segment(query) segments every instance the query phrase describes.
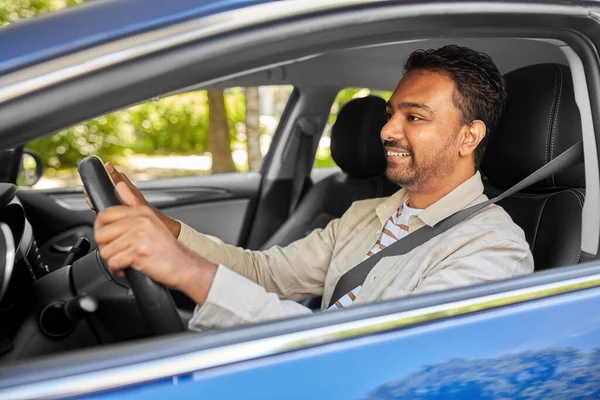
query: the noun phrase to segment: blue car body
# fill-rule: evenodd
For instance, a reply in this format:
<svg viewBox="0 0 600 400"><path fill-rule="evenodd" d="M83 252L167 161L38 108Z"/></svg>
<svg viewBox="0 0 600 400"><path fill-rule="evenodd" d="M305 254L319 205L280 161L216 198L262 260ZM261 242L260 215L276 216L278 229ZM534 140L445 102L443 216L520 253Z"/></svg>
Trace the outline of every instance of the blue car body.
<svg viewBox="0 0 600 400"><path fill-rule="evenodd" d="M222 370L177 376L127 389L98 394L90 397L96 399L196 398L227 399L237 398L290 399L324 398L347 399L454 399L597 398L600 394L600 327L596 310L600 299L600 290L594 289L472 315L447 319L435 323L291 353L265 358Z"/></svg>
<svg viewBox="0 0 600 400"><path fill-rule="evenodd" d="M327 398L332 399L496 399L567 398L590 399L600 396L600 265L592 260L587 264L513 280L428 296L416 296L404 302L386 302L375 308L364 306L327 315L318 315L236 329L226 333L208 335L198 344L189 334L164 346L160 337L135 346L119 345L109 352L74 354L4 369L0 379L0 398L35 398L50 393L105 400L128 399L238 398L291 399ZM269 2L222 0L202 1L186 0L149 2L141 0L117 1L109 0L28 21L0 32L0 75L124 37ZM225 356L226 362L211 362L217 356ZM102 381L116 382L107 388Z"/></svg>
<svg viewBox="0 0 600 400"><path fill-rule="evenodd" d="M59 13L42 16L30 21L26 21L2 32L2 39L0 61L0 75L19 68L113 40L207 16L255 4L265 3L265 1L249 0L206 0L202 1L184 0L173 2L164 2L156 1L150 2L142 0L122 1L109 0L90 4L80 8L69 9Z"/></svg>

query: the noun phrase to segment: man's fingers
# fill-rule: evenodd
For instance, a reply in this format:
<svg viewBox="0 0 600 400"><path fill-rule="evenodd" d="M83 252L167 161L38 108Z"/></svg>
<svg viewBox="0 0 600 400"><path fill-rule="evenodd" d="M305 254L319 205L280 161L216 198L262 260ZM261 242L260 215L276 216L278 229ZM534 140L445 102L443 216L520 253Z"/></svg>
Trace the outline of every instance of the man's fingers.
<svg viewBox="0 0 600 400"><path fill-rule="evenodd" d="M101 225L97 223L94 227L95 233L94 232L95 238L98 244L108 243L131 231L143 232L146 230L151 230L153 224L151 220L151 216L144 213L133 214L128 215L116 220L109 224Z"/></svg>
<svg viewBox="0 0 600 400"><path fill-rule="evenodd" d="M100 255L112 269L117 270L132 266L139 265L140 262L151 253L151 244L147 243L140 231L132 230L128 230L122 235L107 244L100 244Z"/></svg>
<svg viewBox="0 0 600 400"><path fill-rule="evenodd" d="M132 242L130 237L130 233L127 231L122 232L121 235L116 234L116 229L115 231L102 233L103 238L108 236L110 234L114 234L113 240L97 242L100 243L99 249L100 255L104 260L108 260L113 257L117 254L126 250L131 246ZM110 226L105 229L111 228Z"/></svg>
<svg viewBox="0 0 600 400"><path fill-rule="evenodd" d="M131 181L126 175L120 172L116 169L112 163L108 162L105 165L112 178L116 186L120 182L124 182L137 197L141 196L141 192L139 190ZM138 200L138 204L142 204L142 202Z"/></svg>
<svg viewBox="0 0 600 400"><path fill-rule="evenodd" d="M139 198L133 193L132 189L128 186L126 182L122 181L117 183L115 189L119 197L124 204L130 206L136 206L142 204Z"/></svg>
<svg viewBox="0 0 600 400"><path fill-rule="evenodd" d="M116 169L112 163L106 161L105 166L111 177L115 185L123 181L123 175L118 171Z"/></svg>
<svg viewBox="0 0 600 400"><path fill-rule="evenodd" d="M125 182L132 190L132 191L136 190L139 191L139 190L130 180L126 175L122 174L123 182Z"/></svg>
<svg viewBox="0 0 600 400"><path fill-rule="evenodd" d="M122 276L123 270L129 267L135 263L136 253L134 249L128 248L116 254L108 259L104 259L109 268L110 272L116 275Z"/></svg>
<svg viewBox="0 0 600 400"><path fill-rule="evenodd" d="M148 206L136 206L132 207L128 206L112 206L99 213L98 214L94 225L94 229L97 230L107 225L109 225L126 218L133 218L139 216L145 216L149 217L155 214Z"/></svg>
<svg viewBox="0 0 600 400"><path fill-rule="evenodd" d="M145 272L142 266L145 264L145 259L152 254L152 245L139 237L138 232L131 231L126 233L115 241L107 245L100 246L100 254L113 274L118 275L123 272L124 268L131 267L143 272Z"/></svg>
<svg viewBox="0 0 600 400"><path fill-rule="evenodd" d="M131 207L123 206L112 206L98 213L94 226L95 230L131 215L132 213Z"/></svg>
<svg viewBox="0 0 600 400"><path fill-rule="evenodd" d="M134 220L130 218L124 218L112 223L102 226L94 226L94 235L96 242L100 245L106 244L111 242L117 239L131 229L131 225Z"/></svg>

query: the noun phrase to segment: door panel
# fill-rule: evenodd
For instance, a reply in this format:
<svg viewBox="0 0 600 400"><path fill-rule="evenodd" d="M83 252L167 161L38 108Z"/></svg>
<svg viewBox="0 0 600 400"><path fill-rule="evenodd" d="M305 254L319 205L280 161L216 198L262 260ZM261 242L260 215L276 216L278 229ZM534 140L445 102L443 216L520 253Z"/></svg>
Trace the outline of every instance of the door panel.
<svg viewBox="0 0 600 400"><path fill-rule="evenodd" d="M359 339L269 357L187 375L169 376L162 380L87 397L97 399L142 399L147 397L193 399L201 393L203 398L220 399L244 398L281 399L333 398L338 399L484 399L507 398L597 398L600 394L600 326L596 312L600 299L600 289L591 289L569 294L394 331L386 334L366 336Z"/></svg>
<svg viewBox="0 0 600 400"><path fill-rule="evenodd" d="M491 284L474 288L420 296L396 301L396 313L391 301L378 307L364 306L320 316L316 315L233 330L226 333L179 336L78 354L72 354L22 365L16 369L0 369L0 391L14 387L33 398L33 393L72 393L76 390L80 397L101 399L190 398L229 399L233 398L290 399L332 398L349 399L594 398L600 396L600 324L597 311L600 304L600 289L597 285L597 274L582 276L583 268L594 269L597 265L564 269L563 277L571 276L570 285L554 286L554 296L540 289L528 291L528 283L552 280L558 285L557 277L548 274ZM503 300L527 297L527 293L547 297L501 306ZM493 307L457 316L450 312L473 307ZM582 279L593 287L560 294L560 290L573 290L574 281L583 287ZM365 318L372 317L370 324L360 325L360 313ZM117 389L98 391L110 386L105 380L111 380ZM138 376L150 370L159 371L144 378ZM124 378L135 385L121 387ZM444 299L451 300L450 307L444 310ZM470 291L479 295L471 298L464 293ZM511 291L499 292L501 286ZM435 319L427 322L427 314Z"/></svg>
<svg viewBox="0 0 600 400"><path fill-rule="evenodd" d="M140 182L139 187L152 204L171 217L182 221L198 231L215 236L229 244L238 245L240 237L245 226L245 220L250 206L257 197L259 192L261 179L260 173L253 172L247 173L218 174L207 176L163 179L144 182Z"/></svg>
<svg viewBox="0 0 600 400"><path fill-rule="evenodd" d="M237 244L244 230L247 226L245 219L248 214L248 209L258 195L261 177L259 173L234 173L195 177L172 178L143 182L138 185L149 201L168 215L184 222L197 230L220 238L230 244ZM60 267L69 248L79 236L86 236L96 248L93 238L93 225L95 217L86 204L81 189L21 190L18 195L22 202L40 248L44 261L52 268Z"/></svg>
<svg viewBox="0 0 600 400"><path fill-rule="evenodd" d="M162 210L165 214L175 219L185 222L190 226L200 232L215 236L219 238L228 244L237 245L241 234L242 226L250 201L249 199L238 199L236 200L228 200L216 202L209 202L198 204L175 207L169 207Z"/></svg>

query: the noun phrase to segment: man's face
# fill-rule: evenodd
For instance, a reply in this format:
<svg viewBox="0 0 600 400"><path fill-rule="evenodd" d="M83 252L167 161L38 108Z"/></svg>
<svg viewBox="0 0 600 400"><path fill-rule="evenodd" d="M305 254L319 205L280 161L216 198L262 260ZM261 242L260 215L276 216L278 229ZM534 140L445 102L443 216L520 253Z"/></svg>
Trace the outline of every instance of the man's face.
<svg viewBox="0 0 600 400"><path fill-rule="evenodd" d="M462 120L460 110L454 105L452 97L455 89L454 83L450 77L444 74L423 70L413 70L403 77L388 102L386 110L389 120L380 133L387 155L387 166L386 175L392 181L410 190L423 190L434 187L452 173L459 158L459 134Z"/></svg>

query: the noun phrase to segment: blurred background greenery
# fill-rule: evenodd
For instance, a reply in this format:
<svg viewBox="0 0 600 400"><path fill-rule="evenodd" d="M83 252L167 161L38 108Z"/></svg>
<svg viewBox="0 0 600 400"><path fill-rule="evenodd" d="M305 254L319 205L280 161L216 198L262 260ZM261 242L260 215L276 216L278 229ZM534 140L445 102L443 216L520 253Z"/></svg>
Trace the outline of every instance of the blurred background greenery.
<svg viewBox="0 0 600 400"><path fill-rule="evenodd" d="M90 120L31 142L25 147L39 154L44 163L44 178L36 187L74 186L79 184L76 167L79 160L90 155L96 155L119 166L136 181L164 177L228 172L255 171L259 169L281 115L293 88L289 86L269 86L257 88L229 88L225 90L198 91L179 94L157 99ZM0 27L42 14L83 4L85 0L0 0ZM340 108L352 98L375 94L388 99L389 92L373 92L367 89L345 89L339 93L332 107L329 120L316 155L315 167L335 166L329 151L330 130Z"/></svg>

